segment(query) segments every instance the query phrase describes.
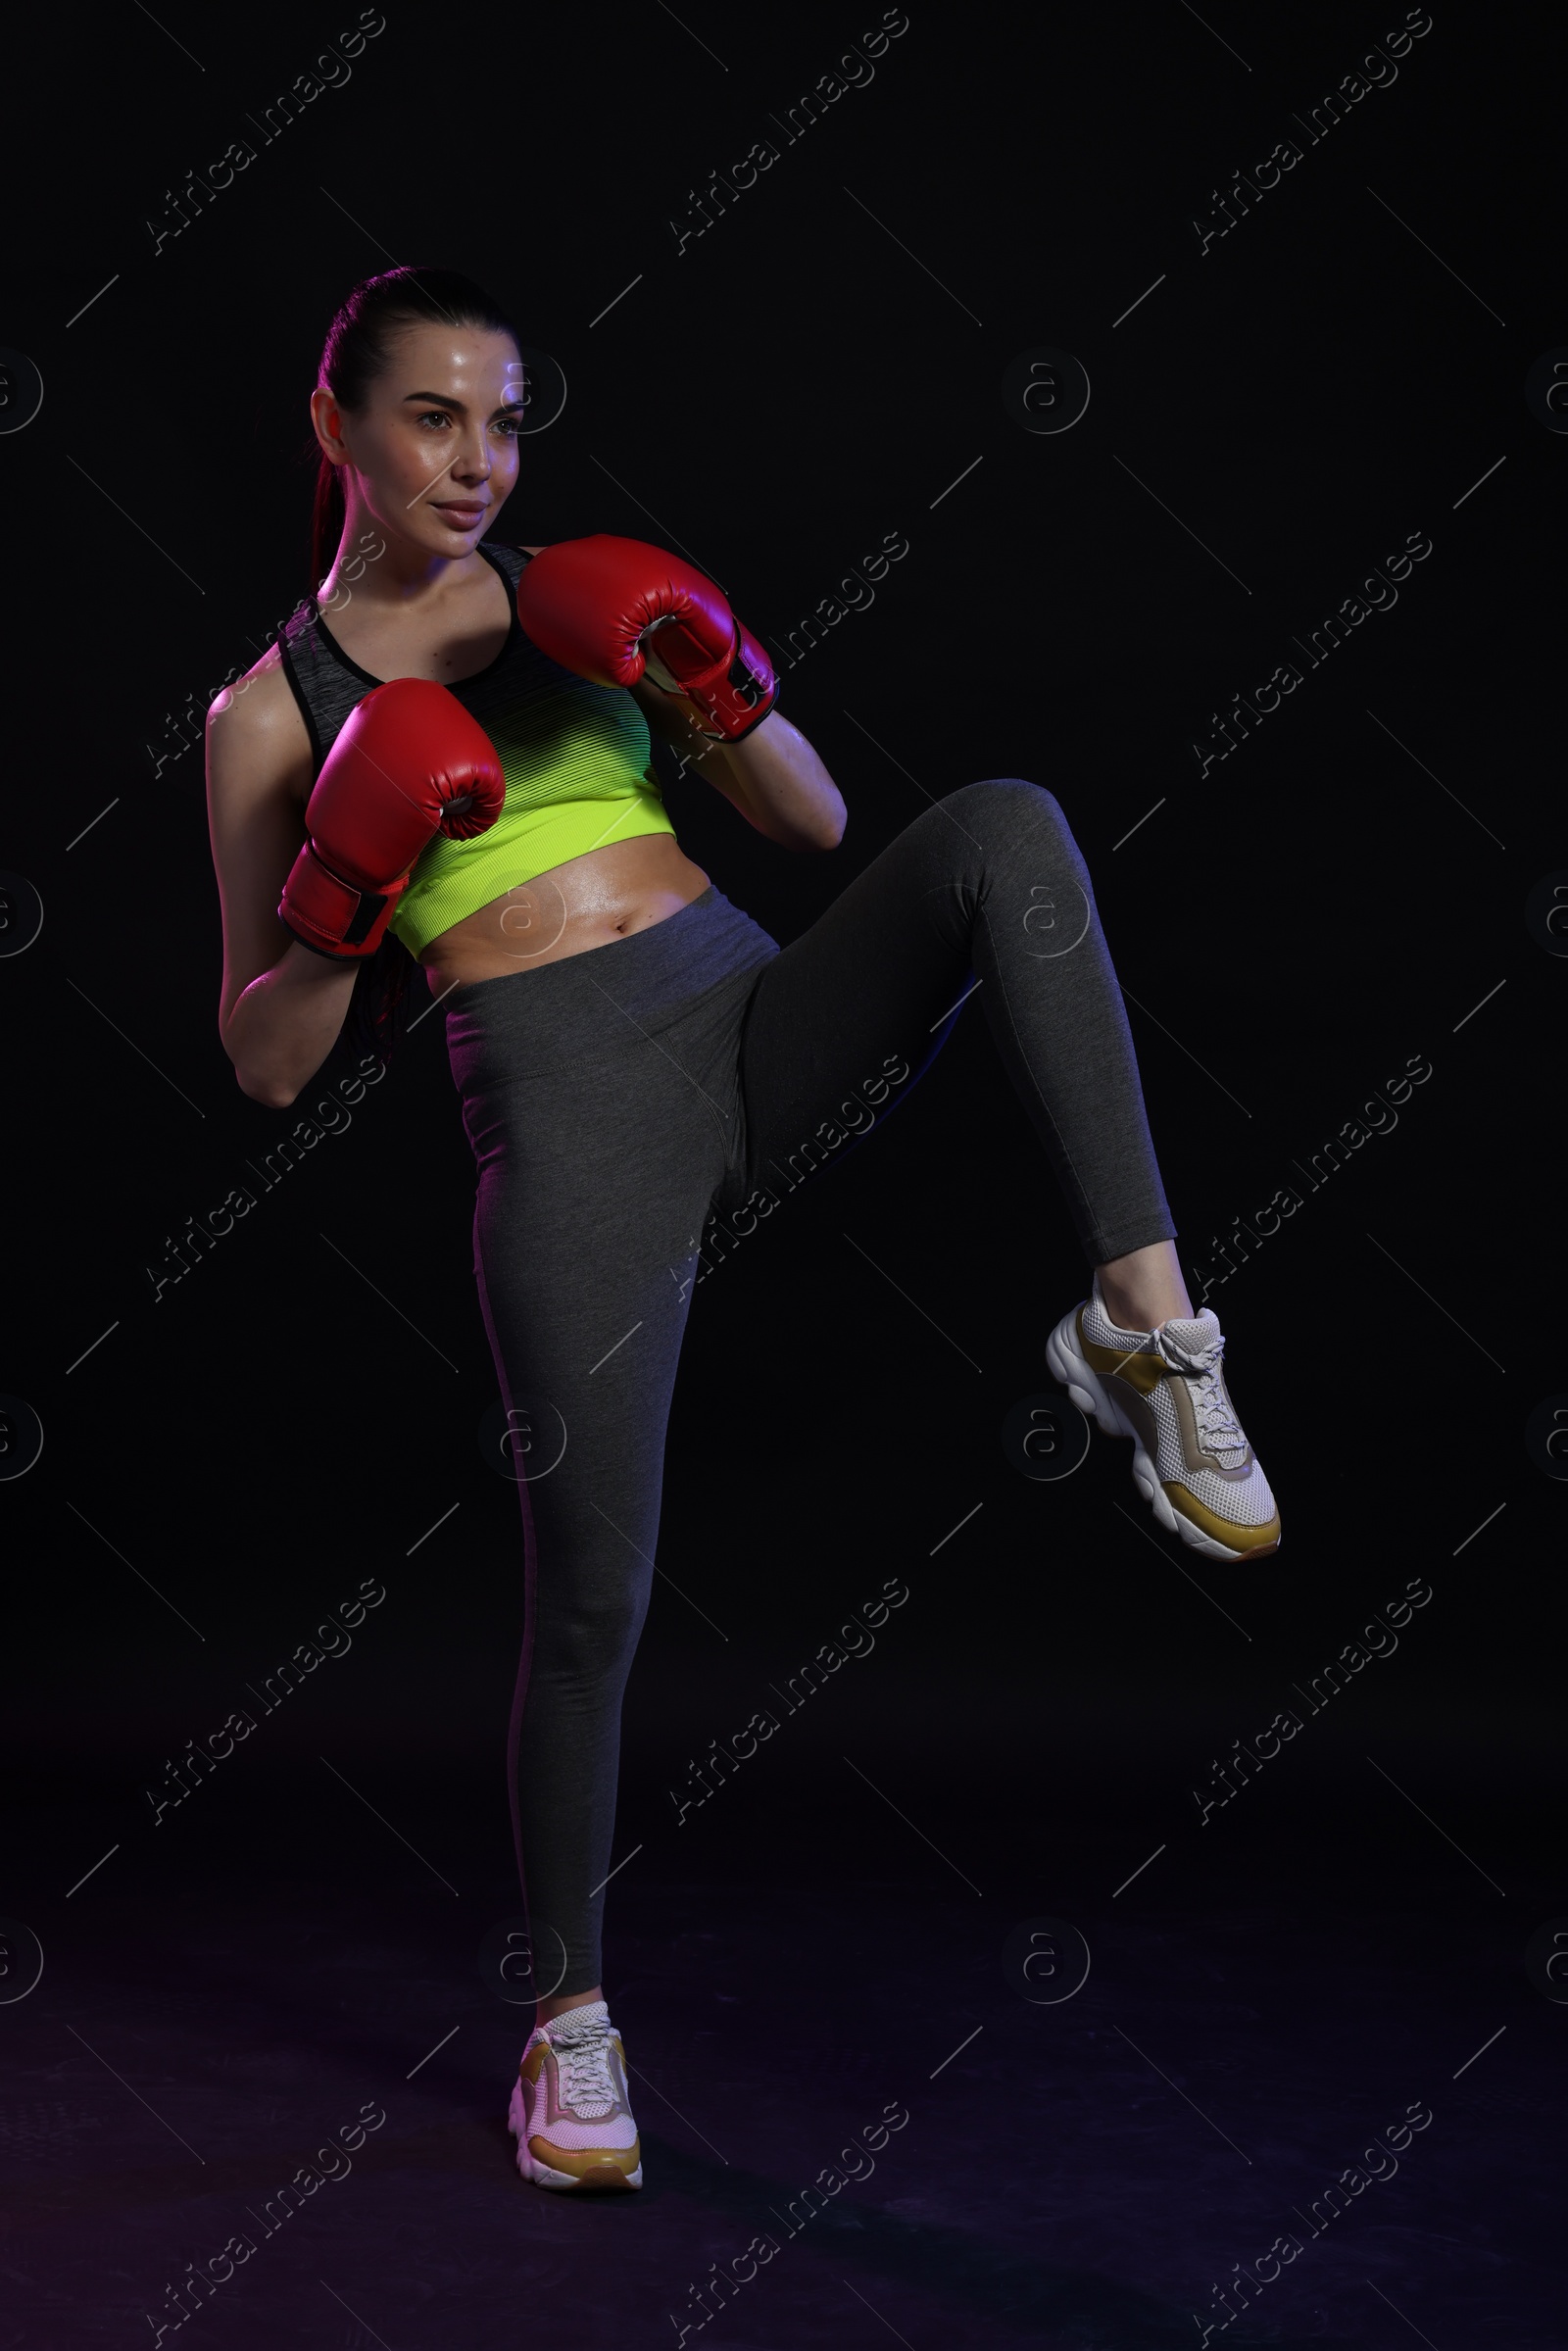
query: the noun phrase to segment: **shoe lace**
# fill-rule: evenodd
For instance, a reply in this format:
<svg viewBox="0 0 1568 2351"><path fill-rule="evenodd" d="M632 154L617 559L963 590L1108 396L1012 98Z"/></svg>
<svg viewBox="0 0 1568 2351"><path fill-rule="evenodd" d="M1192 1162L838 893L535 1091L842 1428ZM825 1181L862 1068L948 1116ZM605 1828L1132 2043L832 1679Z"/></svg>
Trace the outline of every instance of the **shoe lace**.
<svg viewBox="0 0 1568 2351"><path fill-rule="evenodd" d="M1225 1391L1221 1369L1225 1341L1217 1328L1211 1339L1199 1346L1186 1345L1172 1334L1167 1323L1155 1336L1155 1345L1163 1360L1188 1381L1200 1433L1205 1448L1223 1463L1226 1452L1235 1455L1238 1466L1247 1449L1247 1441Z"/></svg>
<svg viewBox="0 0 1568 2351"><path fill-rule="evenodd" d="M586 2025L551 2031L547 2036L559 2062L562 2102L584 2120L600 2120L618 2103L618 2091L610 2066L612 2028L607 2021L597 2020Z"/></svg>

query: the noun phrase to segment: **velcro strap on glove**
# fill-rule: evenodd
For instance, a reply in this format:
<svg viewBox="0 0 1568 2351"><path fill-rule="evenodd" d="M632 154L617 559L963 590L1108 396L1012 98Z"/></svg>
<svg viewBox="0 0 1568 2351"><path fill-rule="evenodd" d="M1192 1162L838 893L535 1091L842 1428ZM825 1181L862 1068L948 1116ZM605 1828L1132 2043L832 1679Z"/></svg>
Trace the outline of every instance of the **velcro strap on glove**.
<svg viewBox="0 0 1568 2351"><path fill-rule="evenodd" d="M358 959L373 955L383 939L393 910L411 877L406 875L376 891L351 883L323 863L310 839L303 846L285 884L277 911L280 918L308 948L333 958Z"/></svg>
<svg viewBox="0 0 1568 2351"><path fill-rule="evenodd" d="M669 679L669 689L688 697L708 722L702 731L714 740L736 742L755 729L769 712L777 700L777 677L765 653L745 627L737 623L735 640L728 654L685 676L675 664L694 642L677 621L651 632L645 643L645 657L658 684Z"/></svg>

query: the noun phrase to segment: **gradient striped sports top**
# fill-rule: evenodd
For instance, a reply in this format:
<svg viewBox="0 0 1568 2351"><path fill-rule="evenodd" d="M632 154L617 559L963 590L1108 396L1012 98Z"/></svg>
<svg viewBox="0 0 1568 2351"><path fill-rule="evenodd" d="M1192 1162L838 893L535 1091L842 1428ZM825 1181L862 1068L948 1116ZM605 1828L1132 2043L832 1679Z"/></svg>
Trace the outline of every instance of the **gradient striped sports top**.
<svg viewBox="0 0 1568 2351"><path fill-rule="evenodd" d="M506 786L503 810L489 830L464 842L437 835L418 857L389 926L416 957L452 925L543 871L612 841L674 830L663 804L644 716L628 691L587 681L549 659L528 639L515 614L514 590L529 557L519 549L482 542L477 549L507 584L514 613L507 643L492 664L447 689L487 733L501 761ZM281 661L310 732L316 776L354 707L381 681L355 663L335 641L314 597L303 600L279 635Z"/></svg>

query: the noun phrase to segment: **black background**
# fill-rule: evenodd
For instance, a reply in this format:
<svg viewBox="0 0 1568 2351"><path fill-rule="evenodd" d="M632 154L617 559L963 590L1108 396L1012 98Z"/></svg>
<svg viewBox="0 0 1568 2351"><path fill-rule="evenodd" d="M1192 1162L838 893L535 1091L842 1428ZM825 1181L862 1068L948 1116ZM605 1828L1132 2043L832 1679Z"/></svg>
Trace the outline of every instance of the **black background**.
<svg viewBox="0 0 1568 2351"><path fill-rule="evenodd" d="M929 802L979 776L1016 774L1059 799L1091 863L1195 1298L1229 1226L1296 1184L1301 1208L1209 1298L1225 1323L1232 1388L1282 1502L1278 1555L1222 1572L1160 1538L1099 1443L1061 1483L1029 1483L1000 1430L1018 1399L1049 1387L1043 1343L1084 1272L1022 1112L973 1007L887 1134L800 1193L697 1290L672 1423L654 1611L632 1675L606 1983L743 2002L755 2045L850 2016L872 2053L879 2000L928 2003L932 2063L994 2008L986 2095L1039 2151L1030 2070L1094 1996L1029 2009L1002 1978L1004 1937L1038 1915L1074 1920L1118 1989L1114 2018L1221 1973L1239 2005L1186 2018L1186 2089L1279 2081L1281 2137L1310 2183L1352 2158L1355 2132L1424 2094L1455 2121L1408 2199L1420 2325L1531 2332L1529 2261L1504 2284L1490 2212L1520 2212L1541 2187L1510 2175L1562 2014L1529 1987L1526 1939L1567 1902L1558 1806L1563 1490L1528 1456L1525 1425L1562 1388L1558 1007L1567 968L1527 928L1533 885L1567 861L1557 817L1562 474L1568 439L1543 426L1524 378L1562 342L1561 49L1544 19L1440 7L1397 72L1314 143L1298 121L1403 12L913 10L873 78L787 144L774 121L878 14L409 11L393 5L339 88L264 145L250 118L343 28L306 8L33 15L7 104L15 183L1 340L41 371L32 422L0 441L11 547L4 866L40 894L43 927L4 961L9 1259L0 1386L39 1416L44 1448L3 1487L11 1875L0 1907L42 1938L44 1983L0 2014L62 2109L112 2093L68 2022L139 2082L114 1976L126 1952L181 1982L181 1951L159 1925L232 1890L279 1934L363 1877L357 1934L436 1934L466 1999L474 1950L514 1903L500 1759L521 1625L515 1494L479 1458L496 1388L469 1270L473 1180L436 1016L412 1035L390 1075L179 1284L154 1301L169 1237L207 1212L349 1068L341 1048L292 1111L239 1095L216 1031L221 933L206 835L199 714L310 586L308 396L327 320L360 277L397 261L470 270L565 371L565 408L534 438L499 535L528 543L600 529L678 544L774 649L886 532L909 553L781 686L843 790L850 828L836 853L793 857L688 776L668 789L682 845L782 943ZM668 1790L890 1576L910 1590L858 1661L710 1806L675 1828ZM319 1621L378 1576L386 1598L184 1813L154 1827L143 1791ZM1371 1665L1228 1812L1200 1825L1192 1791L1414 1577L1433 1592L1393 1656ZM1214 712L1250 692L1412 532L1433 541L1396 606L1372 615L1231 757L1200 771ZM1129 2206L1092 2255L1097 2275L1206 2311L1207 2281L1281 2227L1225 2177L1211 2241L1150 2264L1146 2220ZM8 2342L130 2339L164 2278L227 2231L176 2229L105 2266ZM1398 2342L1403 2331L1358 2285L1281 2285L1285 2337ZM1076 356L1092 397L1059 434L1027 432L1001 379L1021 353ZM1309 1192L1296 1170L1414 1055L1432 1063L1396 1126ZM638 2272L626 2340L667 2340L665 2311L751 2223ZM679 250L669 220L760 137L782 151L710 230ZM156 253L146 222L233 138L259 151L217 200ZM1238 169L1293 137L1304 151L1230 233L1200 250L1203 220ZM1015 2338L960 2281L919 2341ZM850 2092L820 2071L804 2100L869 2113L899 2086L868 2060ZM662 2057L674 2106L737 2118L688 2058ZM466 2343L460 2303L388 2339ZM1432 2019L1441 2055L1396 2064L1400 2020ZM781 2307L713 2341L797 2340ZM396 1844L320 1766L323 1754L417 1851ZM1343 1971L1363 1971L1326 2053L1324 2021ZM60 2188L58 2250L89 2209ZM1451 2088L1450 2073L1500 2025L1513 2029ZM398 2257L362 2211L363 2262Z"/></svg>

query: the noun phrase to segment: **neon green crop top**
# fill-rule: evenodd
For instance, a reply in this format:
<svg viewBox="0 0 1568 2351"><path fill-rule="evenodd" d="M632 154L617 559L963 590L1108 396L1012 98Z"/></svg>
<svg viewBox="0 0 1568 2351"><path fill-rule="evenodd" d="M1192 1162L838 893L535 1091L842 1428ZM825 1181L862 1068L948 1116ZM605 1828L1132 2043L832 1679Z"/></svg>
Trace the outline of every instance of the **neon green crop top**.
<svg viewBox="0 0 1568 2351"><path fill-rule="evenodd" d="M488 830L466 841L436 836L417 859L389 926L416 957L445 930L517 885L595 848L635 835L674 831L652 768L650 736L642 712L624 689L604 688L559 671L565 684L551 682L518 697L505 715L474 711L497 750L507 786L502 813Z"/></svg>
<svg viewBox="0 0 1568 2351"><path fill-rule="evenodd" d="M523 632L514 612L508 644L490 667L449 689L488 734L502 764L506 790L503 810L489 830L465 841L436 836L418 858L388 926L416 958L451 926L544 871L611 842L675 830L662 799L646 719L628 691L582 679L546 657ZM286 624L282 645L284 663L313 736L317 770L354 706L379 681L349 660L309 600ZM519 549L482 544L479 549L513 589L528 558Z"/></svg>

